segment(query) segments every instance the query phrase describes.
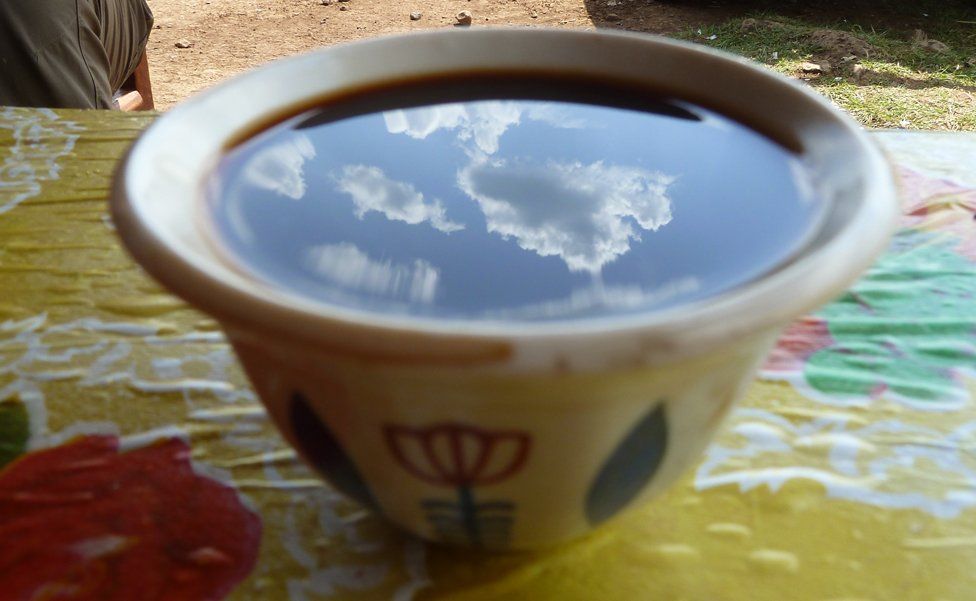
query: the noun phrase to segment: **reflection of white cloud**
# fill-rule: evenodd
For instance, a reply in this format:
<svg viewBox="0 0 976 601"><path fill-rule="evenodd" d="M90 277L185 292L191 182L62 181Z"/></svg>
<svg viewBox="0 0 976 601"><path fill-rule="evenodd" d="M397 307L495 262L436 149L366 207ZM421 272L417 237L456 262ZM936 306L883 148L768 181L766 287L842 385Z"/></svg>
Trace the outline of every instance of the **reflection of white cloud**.
<svg viewBox="0 0 976 601"><path fill-rule="evenodd" d="M527 107L522 103L510 101L482 101L466 104L449 104L389 111L383 114L388 133L403 133L416 139L424 139L439 129L458 130L458 138L463 141L472 141L479 151L486 154L494 154L499 149L499 140L509 127L519 124L523 116L530 120L541 121L562 128L581 128L583 123L570 117L567 112L549 103L533 103Z"/></svg>
<svg viewBox="0 0 976 601"><path fill-rule="evenodd" d="M696 278L689 277L672 281L652 290L646 290L638 286L609 286L595 285L591 287L576 289L567 298L488 313L487 317L514 319L553 319L577 316L595 309L623 311L647 308L676 297L693 293L700 289L702 283Z"/></svg>
<svg viewBox="0 0 976 601"><path fill-rule="evenodd" d="M522 248L544 256L559 256L571 270L597 273L607 264L628 251L632 240L640 240L640 231L633 226L634 221L644 230L655 230L671 221L670 201L666 191L675 178L641 168L610 165L598 162L592 164L551 162L543 165L495 160L476 160L457 174L460 188L478 202L486 218L489 231L514 238Z"/></svg>
<svg viewBox="0 0 976 601"><path fill-rule="evenodd" d="M807 168L799 159L790 159L788 163L792 180L799 194L801 201L807 204L815 202L818 198L817 192L811 176L813 171Z"/></svg>
<svg viewBox="0 0 976 601"><path fill-rule="evenodd" d="M342 287L398 299L406 299L412 302L429 304L434 300L439 278L439 271L429 263L418 259L409 264L397 264L390 261L375 261L350 242L312 247L305 252L305 266L317 274Z"/></svg>
<svg viewBox="0 0 976 601"><path fill-rule="evenodd" d="M528 119L547 123L555 127L566 129L581 129L587 125L581 118L573 116L571 112L554 103L542 102L537 102L528 106L524 114Z"/></svg>
<svg viewBox="0 0 976 601"><path fill-rule="evenodd" d="M423 139L440 129L453 129L459 127L463 120L469 120L464 106L460 104L445 104L436 106L407 109L400 109L384 112L383 115L387 131L394 134L403 133L415 139Z"/></svg>
<svg viewBox="0 0 976 601"><path fill-rule="evenodd" d="M249 183L257 187L269 190L298 201L305 195L306 187L303 170L305 161L316 157L316 152L311 142L305 135L299 134L285 141L260 150L251 158L243 170Z"/></svg>
<svg viewBox="0 0 976 601"><path fill-rule="evenodd" d="M447 218L445 209L439 200L425 202L424 196L410 184L390 179L377 167L362 165L347 165L342 168L341 176L337 178L337 189L351 196L356 206L356 216L361 219L367 212L376 211L381 213L391 220L402 221L412 225L429 221L434 228L446 233L464 229L464 225L453 222Z"/></svg>

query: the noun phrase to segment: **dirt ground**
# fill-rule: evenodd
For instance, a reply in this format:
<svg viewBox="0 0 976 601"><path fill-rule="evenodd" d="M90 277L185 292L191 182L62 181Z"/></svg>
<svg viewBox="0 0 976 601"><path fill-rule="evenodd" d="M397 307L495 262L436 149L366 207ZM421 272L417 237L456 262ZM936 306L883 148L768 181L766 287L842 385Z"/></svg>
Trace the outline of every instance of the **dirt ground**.
<svg viewBox="0 0 976 601"><path fill-rule="evenodd" d="M723 22L764 9L825 22L851 18L875 26L890 24L906 29L925 24L926 15L922 11L897 14L897 23L891 23L893 15L880 9L878 0L452 0L148 0L156 16L156 27L151 36L148 53L157 108L164 109L200 90L229 77L272 60L332 44L383 34L454 26L456 13L465 9L474 15L473 27L501 25L571 27L578 28L608 27L667 34ZM422 12L420 20L411 20L411 12Z"/></svg>

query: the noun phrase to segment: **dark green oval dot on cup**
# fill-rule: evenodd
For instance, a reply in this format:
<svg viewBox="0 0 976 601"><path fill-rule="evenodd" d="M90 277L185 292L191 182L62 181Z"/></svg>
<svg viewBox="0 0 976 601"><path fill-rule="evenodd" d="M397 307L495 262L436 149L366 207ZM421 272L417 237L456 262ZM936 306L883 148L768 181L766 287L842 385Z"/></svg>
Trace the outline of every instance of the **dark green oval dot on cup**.
<svg viewBox="0 0 976 601"><path fill-rule="evenodd" d="M634 499L646 486L657 472L664 458L668 442L668 428L664 404L659 404L656 408L641 419L618 445L602 467L587 494L585 510L588 521L595 525L613 516Z"/></svg>
<svg viewBox="0 0 976 601"><path fill-rule="evenodd" d="M374 510L378 509L376 501L355 465L332 434L324 422L320 420L301 393L294 393L292 397L290 416L292 430L302 453L319 473L325 477L337 490L354 500Z"/></svg>

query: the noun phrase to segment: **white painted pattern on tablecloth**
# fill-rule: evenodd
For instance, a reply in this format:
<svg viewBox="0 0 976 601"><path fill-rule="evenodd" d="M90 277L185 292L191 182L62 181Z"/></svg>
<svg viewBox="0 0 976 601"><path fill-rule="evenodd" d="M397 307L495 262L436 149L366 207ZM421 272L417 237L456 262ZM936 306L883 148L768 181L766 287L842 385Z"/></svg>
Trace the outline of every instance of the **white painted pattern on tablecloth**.
<svg viewBox="0 0 976 601"><path fill-rule="evenodd" d="M215 332L196 332L178 336L160 336L156 328L139 322L108 322L95 318L84 318L65 323L51 323L44 313L27 318L0 322L0 401L16 397L28 408L31 436L28 446L33 450L64 444L78 435L118 435L123 450L142 446L166 437L191 438L188 429L175 425L124 435L113 421L77 421L57 431L50 431L44 390L47 383L68 380L81 387L125 386L146 393L181 392L191 422L219 424L222 441L260 454L268 484L298 501L312 495L320 532L341 534L346 546L364 560L346 565L321 565L304 551L304 534L293 527L295 504L290 502L282 541L293 559L308 570L305 576L287 583L292 601L327 596L341 590L372 590L384 583L393 568L385 542L366 539L358 530L361 520L381 519L361 511L340 515L338 508L349 503L318 480L304 480L302 486L289 486L295 479L280 475L274 463L282 460L281 441L264 435L267 414L261 409L252 390L231 385L228 371L236 362L222 334ZM0 151L0 215L8 212L42 192L43 183L60 178L59 160L72 153L83 127L48 110L30 110L0 107L0 128L11 131L12 144ZM397 586L395 601L407 601L428 584L425 544L410 538L393 544L402 545L403 566L407 579ZM208 346L208 350L150 359L148 370L138 364L133 350L140 345L178 348L196 344ZM234 485L232 471L204 463L193 462L197 472ZM68 347L51 343L52 337L77 336L80 343ZM228 407L254 409L229 419L221 409ZM187 377L186 366L195 365L198 377ZM205 377L199 377L200 365L207 366ZM293 453L289 453L288 464L298 462ZM222 404L212 407L214 398Z"/></svg>
<svg viewBox="0 0 976 601"><path fill-rule="evenodd" d="M280 536L284 547L295 562L304 568L305 574L300 578L289 579L287 586L290 601L309 601L326 598L343 591L362 591L374 589L384 583L393 567L384 559L390 556L390 542L370 539L362 535L360 523L382 519L364 510L340 515L337 508L348 503L332 490L323 487L318 491L303 492L288 506ZM409 601L420 590L430 585L426 562L426 547L424 543L408 537L397 537L394 544L402 547L403 569L409 579L399 585L393 595L394 601ZM341 539L342 547L362 558L361 562L336 564L332 561L321 561L316 550L315 538ZM318 529L312 532L301 529L296 522L298 511L311 505L316 513ZM266 467L265 474L272 480L281 478L274 469Z"/></svg>
<svg viewBox="0 0 976 601"><path fill-rule="evenodd" d="M894 419L866 421L851 414L826 411L821 415L797 422L765 409L745 408L734 411L726 431L709 448L695 475L695 485L700 491L725 485L737 485L742 492L764 486L774 493L790 480L806 480L820 483L831 497L894 509L918 509L940 518L954 518L967 508L976 507L976 459L972 452L976 445L976 421L964 421L950 432ZM818 451L827 455L825 461L816 456ZM934 470L949 477L933 475Z"/></svg>
<svg viewBox="0 0 976 601"><path fill-rule="evenodd" d="M143 446L162 438L177 437L189 441L196 426L217 426L222 442L250 452L262 471L264 482L234 478L234 465L194 461L196 472L238 487L246 504L254 506L245 492L253 486L272 488L289 497L279 537L290 557L306 571L302 577L292 579L287 585L292 601L319 599L341 591L367 591L385 584L400 556L405 577L394 594L396 601L406 601L429 583L424 543L409 538L371 539L362 534L364 522L382 519L363 510L349 511L349 502L299 467L294 451L283 452L281 439L268 436L267 416L251 389L232 385L229 371L236 360L221 333L201 332L179 335L160 335L156 327L136 322L110 322L88 317L59 324L51 323L46 313L26 318L0 322L0 401L16 396L28 407L32 436L28 447L36 449L60 445L79 435L100 434L121 435L122 450ZM69 380L80 387L125 386L142 392L179 391L186 405L188 424L156 428L145 432L123 433L113 422L76 422L58 431L49 431L44 391L47 382ZM315 553L315 536L337 537L356 559L344 565L320 562ZM310 533L295 526L297 511L313 510L318 529ZM145 344L160 350L143 366L137 361L135 348ZM76 337L78 342L67 347L63 344L65 337ZM279 472L278 464L288 465L290 476ZM193 365L197 376L190 377L186 367ZM204 348L186 352L196 344Z"/></svg>
<svg viewBox="0 0 976 601"><path fill-rule="evenodd" d="M22 109L4 106L0 111L0 129L11 130L13 144L5 149L0 149L3 160L0 164L0 214L9 212L23 202L40 194L43 182L58 179L60 175L59 160L72 152L83 128L77 123L62 119L52 111L45 109Z"/></svg>

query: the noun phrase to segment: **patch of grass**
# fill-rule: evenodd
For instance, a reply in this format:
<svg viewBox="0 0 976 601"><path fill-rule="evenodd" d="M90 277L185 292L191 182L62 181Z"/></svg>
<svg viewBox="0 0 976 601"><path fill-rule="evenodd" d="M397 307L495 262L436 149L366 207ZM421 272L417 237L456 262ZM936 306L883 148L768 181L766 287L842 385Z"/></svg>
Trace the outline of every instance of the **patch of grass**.
<svg viewBox="0 0 976 601"><path fill-rule="evenodd" d="M923 33L925 38L943 43L948 48L939 53L923 47L913 30L877 29L848 21L817 23L765 13L750 15L756 25L743 28L743 19L735 19L721 25L682 32L679 37L729 51L760 62L781 73L806 79L809 84L846 110L867 127L925 129L976 130L976 20L971 11L959 7L938 12L934 9ZM853 34L873 47L867 54L848 61L841 60L839 48L822 48L811 40L811 34L820 29L833 29ZM803 74L800 66L805 62L820 63L829 58L831 71L818 75Z"/></svg>
<svg viewBox="0 0 976 601"><path fill-rule="evenodd" d="M817 88L838 106L844 109L865 126L872 128L889 128L976 131L976 95L951 88L938 87L919 90L902 87L878 86L864 86L845 81L821 85Z"/></svg>
<svg viewBox="0 0 976 601"><path fill-rule="evenodd" d="M781 61L799 61L809 58L818 49L805 38L817 28L788 19L760 14L753 17L758 21L770 20L781 26L775 27L762 27L749 31L743 31L742 25L745 19L735 19L722 25L681 32L677 37L731 52L774 66L779 65Z"/></svg>

